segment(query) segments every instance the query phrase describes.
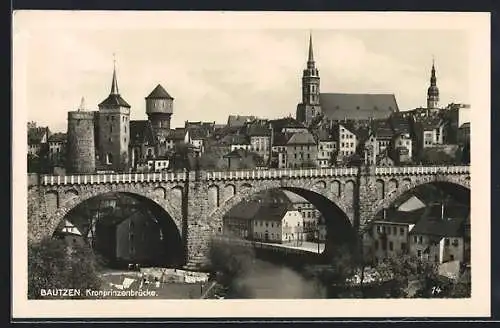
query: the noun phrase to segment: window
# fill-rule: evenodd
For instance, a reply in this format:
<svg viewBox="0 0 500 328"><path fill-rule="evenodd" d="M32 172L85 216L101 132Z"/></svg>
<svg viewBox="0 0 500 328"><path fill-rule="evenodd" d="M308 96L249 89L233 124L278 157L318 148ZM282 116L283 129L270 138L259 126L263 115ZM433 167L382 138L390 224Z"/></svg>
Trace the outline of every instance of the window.
<svg viewBox="0 0 500 328"><path fill-rule="evenodd" d="M450 261L454 261L454 255L450 255Z"/></svg>
<svg viewBox="0 0 500 328"><path fill-rule="evenodd" d="M389 250L392 251L393 251L393 243L391 240L389 243Z"/></svg>
<svg viewBox="0 0 500 328"><path fill-rule="evenodd" d="M436 255L435 254L434 261L437 262L439 261L439 257Z"/></svg>
<svg viewBox="0 0 500 328"><path fill-rule="evenodd" d="M394 226L393 229L393 234L396 235L397 235L397 227Z"/></svg>
<svg viewBox="0 0 500 328"><path fill-rule="evenodd" d="M450 244L450 240L447 238L445 238L445 246L449 246Z"/></svg>
<svg viewBox="0 0 500 328"><path fill-rule="evenodd" d="M421 258L422 254L422 251L421 250L417 250L417 257Z"/></svg>
<svg viewBox="0 0 500 328"><path fill-rule="evenodd" d="M417 243L417 236L414 236L413 239L414 243Z"/></svg>
<svg viewBox="0 0 500 328"><path fill-rule="evenodd" d="M390 235L391 233L391 227L387 227L387 234Z"/></svg>
<svg viewBox="0 0 500 328"><path fill-rule="evenodd" d="M458 239L454 239L453 242L453 246L458 247L459 242Z"/></svg>
<svg viewBox="0 0 500 328"><path fill-rule="evenodd" d="M404 235L404 229L402 226L400 229L400 235Z"/></svg>
<svg viewBox="0 0 500 328"><path fill-rule="evenodd" d="M423 237L421 236L419 236L418 241L419 244L422 244L423 240Z"/></svg>
<svg viewBox="0 0 500 328"><path fill-rule="evenodd" d="M405 251L406 253L407 247L406 243L401 243L401 249L404 253Z"/></svg>
<svg viewBox="0 0 500 328"><path fill-rule="evenodd" d="M387 248L387 241L383 240L385 241L382 241L382 250L384 250L384 252Z"/></svg>
<svg viewBox="0 0 500 328"><path fill-rule="evenodd" d="M109 121L109 116L106 116L106 120Z"/></svg>

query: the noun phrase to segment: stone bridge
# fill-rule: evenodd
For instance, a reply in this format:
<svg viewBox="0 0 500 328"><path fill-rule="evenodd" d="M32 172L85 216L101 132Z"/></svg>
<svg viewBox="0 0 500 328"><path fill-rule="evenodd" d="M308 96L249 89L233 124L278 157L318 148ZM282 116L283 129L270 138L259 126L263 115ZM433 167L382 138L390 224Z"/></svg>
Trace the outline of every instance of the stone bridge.
<svg viewBox="0 0 500 328"><path fill-rule="evenodd" d="M204 262L207 248L210 237L222 231L222 217L231 207L261 191L276 188L286 189L296 193L310 201L323 213L334 213L338 223L347 225L357 231L373 219L376 214L389 205L406 192L422 184L432 183L450 186L454 189L470 190L470 166L443 166L383 167L364 166L349 168L289 169L226 171L217 172L206 171L171 173L136 173L59 176L28 176L28 240L33 241L52 235L59 223L71 209L88 199L110 192L118 192L130 194L154 202L164 210L172 219L184 244L186 266L193 267Z"/></svg>

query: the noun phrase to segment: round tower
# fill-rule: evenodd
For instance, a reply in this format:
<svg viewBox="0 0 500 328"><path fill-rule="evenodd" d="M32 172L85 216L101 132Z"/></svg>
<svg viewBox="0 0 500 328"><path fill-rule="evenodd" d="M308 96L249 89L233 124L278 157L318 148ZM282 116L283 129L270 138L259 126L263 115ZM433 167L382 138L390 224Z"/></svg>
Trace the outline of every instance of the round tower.
<svg viewBox="0 0 500 328"><path fill-rule="evenodd" d="M170 120L173 113L173 102L174 98L170 96L164 88L159 84L155 88L146 98L146 112L154 130L163 129L170 129Z"/></svg>
<svg viewBox="0 0 500 328"><path fill-rule="evenodd" d="M95 151L94 128L94 113L89 111L85 111L84 104L84 100L82 97L82 102L78 110L68 112L67 147L67 165L68 173L95 173Z"/></svg>

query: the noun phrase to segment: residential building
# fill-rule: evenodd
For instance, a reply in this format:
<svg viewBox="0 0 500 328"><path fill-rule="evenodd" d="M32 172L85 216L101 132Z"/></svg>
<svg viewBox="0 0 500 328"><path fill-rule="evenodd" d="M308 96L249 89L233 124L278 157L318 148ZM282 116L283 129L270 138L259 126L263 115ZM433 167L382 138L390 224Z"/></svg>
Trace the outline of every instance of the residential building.
<svg viewBox="0 0 500 328"><path fill-rule="evenodd" d="M365 251L376 263L386 258L397 256L408 253L410 249L409 240L408 236L415 224L421 217L425 209L420 209L410 212L406 212L384 209L381 217L377 218L371 223L369 231L365 235Z"/></svg>
<svg viewBox="0 0 500 328"><path fill-rule="evenodd" d="M418 221L410 232L410 254L429 261L435 262L440 264L445 262L454 261L464 261L465 255L465 229L467 217L470 215L470 208L463 206L449 206L442 204L433 204L427 208L422 218Z"/></svg>
<svg viewBox="0 0 500 328"><path fill-rule="evenodd" d="M157 157L160 151L159 147L159 143L155 140L153 128L151 122L148 120L139 120L135 121L130 121L130 160L131 168L135 170L144 163Z"/></svg>
<svg viewBox="0 0 500 328"><path fill-rule="evenodd" d="M328 130L324 129L320 129L317 133L316 137L318 146L317 161L317 166L321 168L331 167L333 163L334 156L336 155L337 149L337 142L332 134Z"/></svg>
<svg viewBox="0 0 500 328"><path fill-rule="evenodd" d="M271 136L272 130L268 121L264 120L256 120L246 125L246 134L249 140L251 146L251 150L258 154L263 158L266 163L269 161L271 150Z"/></svg>
<svg viewBox="0 0 500 328"><path fill-rule="evenodd" d="M390 148L393 153L393 158L397 164L409 163L412 159L412 150L413 148L412 139L409 133L405 133L397 132L391 140Z"/></svg>
<svg viewBox="0 0 500 328"><path fill-rule="evenodd" d="M224 233L240 237L246 239L272 243L286 243L303 240L303 221L302 217L298 211L293 209L289 204L283 203L260 202L256 201L251 201L240 203L231 209L223 218L224 222Z"/></svg>
<svg viewBox="0 0 500 328"><path fill-rule="evenodd" d="M47 141L50 136L50 131L48 127L36 127L36 123L28 124L28 154L35 156L38 156L44 149L48 147Z"/></svg>
<svg viewBox="0 0 500 328"><path fill-rule="evenodd" d="M66 146L67 142L67 137L66 133L55 133L48 138L49 158L54 165L60 165L64 166Z"/></svg>
<svg viewBox="0 0 500 328"><path fill-rule="evenodd" d="M293 133L287 136L286 148L287 154L287 164L289 168L298 168L313 167L316 165L317 155L317 146L316 141L313 135L309 132L296 132L298 133Z"/></svg>
<svg viewBox="0 0 500 328"><path fill-rule="evenodd" d="M334 126L333 132L334 136L333 136L338 142L337 148L338 150L337 158L337 162L342 162L346 160L356 153L357 145L357 136L355 130L353 126L347 123L340 123Z"/></svg>
<svg viewBox="0 0 500 328"><path fill-rule="evenodd" d="M245 126L245 124L251 122L257 118L255 116L237 115L231 115L228 117L228 121L227 126L231 128L239 128Z"/></svg>
<svg viewBox="0 0 500 328"><path fill-rule="evenodd" d="M466 122L461 125L458 131L458 143L460 146L464 146L468 144L470 144L470 122Z"/></svg>

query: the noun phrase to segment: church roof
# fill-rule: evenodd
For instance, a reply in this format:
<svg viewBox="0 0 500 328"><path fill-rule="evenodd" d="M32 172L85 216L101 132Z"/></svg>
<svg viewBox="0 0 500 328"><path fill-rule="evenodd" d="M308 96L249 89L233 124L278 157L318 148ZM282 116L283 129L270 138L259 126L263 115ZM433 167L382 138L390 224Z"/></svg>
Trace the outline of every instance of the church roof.
<svg viewBox="0 0 500 328"><path fill-rule="evenodd" d="M166 90L159 84L155 87L155 89L145 98L148 99L174 99L174 98L170 96Z"/></svg>
<svg viewBox="0 0 500 328"><path fill-rule="evenodd" d="M355 94L333 93L320 93L320 102L323 114L328 118L334 120L356 120L381 119L387 118L394 112L398 112L399 110L394 94Z"/></svg>

